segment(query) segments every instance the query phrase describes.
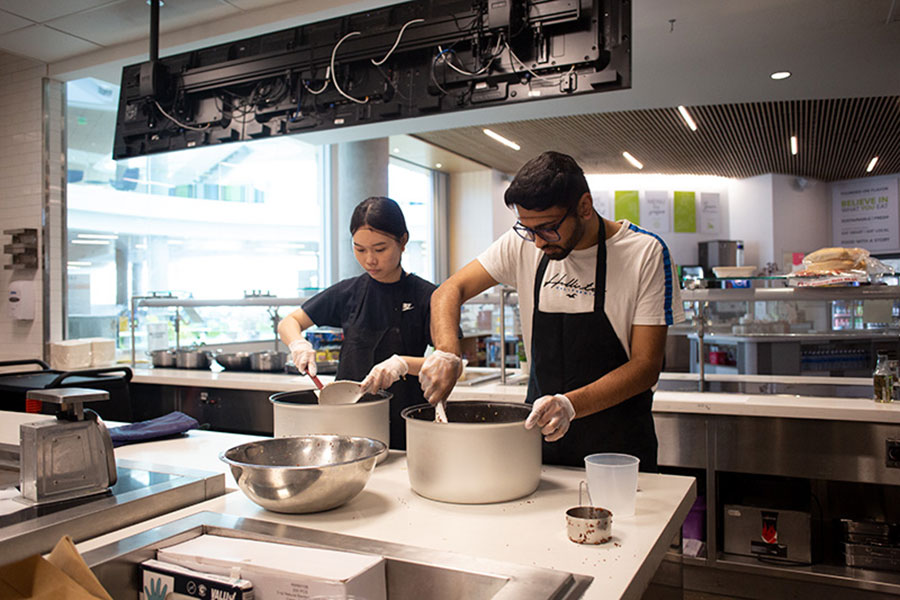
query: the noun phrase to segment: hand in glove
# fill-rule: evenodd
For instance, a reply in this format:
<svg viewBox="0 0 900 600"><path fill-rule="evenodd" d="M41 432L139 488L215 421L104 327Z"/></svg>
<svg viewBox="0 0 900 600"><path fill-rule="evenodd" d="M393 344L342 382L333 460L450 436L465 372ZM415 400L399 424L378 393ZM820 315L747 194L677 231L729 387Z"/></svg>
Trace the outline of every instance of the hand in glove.
<svg viewBox="0 0 900 600"><path fill-rule="evenodd" d="M575 410L570 400L563 394L542 396L535 401L531 412L525 422L526 429L531 429L536 425L540 426L544 439L548 442L556 441L563 437L568 430L571 422L575 415Z"/></svg>
<svg viewBox="0 0 900 600"><path fill-rule="evenodd" d="M362 382L360 388L362 392L368 394L375 393L382 389L386 389L408 373L408 365L405 360L395 354L387 359L375 365Z"/></svg>
<svg viewBox="0 0 900 600"><path fill-rule="evenodd" d="M452 353L440 350L436 350L433 354L427 357L419 371L420 383L426 400L433 405L445 401L460 375L462 363L459 357Z"/></svg>
<svg viewBox="0 0 900 600"><path fill-rule="evenodd" d="M301 374L308 374L314 377L317 373L316 353L309 341L302 337L290 343L289 348L291 352L292 361Z"/></svg>

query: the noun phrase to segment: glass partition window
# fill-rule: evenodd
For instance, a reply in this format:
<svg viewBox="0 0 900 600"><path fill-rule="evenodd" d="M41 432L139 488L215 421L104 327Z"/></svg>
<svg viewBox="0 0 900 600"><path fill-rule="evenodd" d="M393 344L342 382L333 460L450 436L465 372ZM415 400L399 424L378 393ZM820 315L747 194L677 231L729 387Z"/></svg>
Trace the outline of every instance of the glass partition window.
<svg viewBox="0 0 900 600"><path fill-rule="evenodd" d="M391 158L389 164L389 197L397 201L403 211L410 237L403 258L403 265L405 270L433 282L435 273L434 212L435 199L433 174L431 170L399 160Z"/></svg>
<svg viewBox="0 0 900 600"><path fill-rule="evenodd" d="M118 87L89 78L67 83L68 167L67 208L68 244L68 338L120 335L122 349L128 346L127 317L131 297L168 290L181 297L204 299L239 298L252 290L284 297L302 296L302 289L323 286L323 198L320 177L321 149L289 137L218 145L116 161L111 160ZM218 311L216 332L229 339L264 339L272 337L271 321L260 314L247 319L238 307Z"/></svg>

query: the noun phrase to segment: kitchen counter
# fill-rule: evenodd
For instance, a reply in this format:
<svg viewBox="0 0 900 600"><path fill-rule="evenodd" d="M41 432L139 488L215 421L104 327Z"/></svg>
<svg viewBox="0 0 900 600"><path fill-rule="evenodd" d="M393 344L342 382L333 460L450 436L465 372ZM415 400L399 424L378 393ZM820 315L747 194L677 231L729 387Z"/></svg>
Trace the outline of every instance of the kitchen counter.
<svg viewBox="0 0 900 600"><path fill-rule="evenodd" d="M900 404L881 404L866 398L856 398L730 393L658 391L654 394L653 411L660 413L689 413L791 418L893 423L900 423ZM135 369L133 382L165 385L209 387L271 391L314 389L307 376L265 373L196 371L180 369ZM509 384L503 385L497 380L471 386L457 385L449 400L476 400L493 399L501 401L523 402L526 394L526 385ZM332 381L333 377L321 376L323 384Z"/></svg>
<svg viewBox="0 0 900 600"><path fill-rule="evenodd" d="M178 386L219 388L276 392L285 391L295 391L315 389L314 385L308 376L277 373L238 371L213 371L209 369L183 369L134 367L133 372L132 383ZM335 377L322 374L319 378L323 385L333 381Z"/></svg>
<svg viewBox="0 0 900 600"><path fill-rule="evenodd" d="M350 535L587 575L594 578L584 597L589 599L610 598L640 598L696 497L696 481L690 477L640 474L635 516L614 520L612 542L597 546L578 545L568 540L565 529L565 510L578 504L578 486L584 478L583 469L544 466L538 491L520 500L488 505L458 505L432 501L416 495L409 486L405 453L392 451L390 457L377 467L364 491L345 506L319 514L287 515L264 511L238 491L78 544L79 551L85 552L161 524L201 511L211 511ZM199 469L225 471L226 466L217 459L218 452L256 437L205 431L192 431L178 438L116 448L116 457L154 464L177 464ZM3 413L4 435L8 435L15 423L35 417L18 413ZM226 484L235 486L229 473Z"/></svg>

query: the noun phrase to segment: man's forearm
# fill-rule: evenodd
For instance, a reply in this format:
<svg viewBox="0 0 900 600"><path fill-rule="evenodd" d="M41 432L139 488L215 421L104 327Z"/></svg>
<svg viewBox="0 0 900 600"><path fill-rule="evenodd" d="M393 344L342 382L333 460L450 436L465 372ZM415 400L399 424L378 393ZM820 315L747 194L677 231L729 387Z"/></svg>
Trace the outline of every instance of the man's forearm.
<svg viewBox="0 0 900 600"><path fill-rule="evenodd" d="M612 407L652 387L658 379L659 369L653 365L631 360L593 382L580 388L565 393L576 409L576 418L583 417Z"/></svg>
<svg viewBox="0 0 900 600"><path fill-rule="evenodd" d="M458 336L462 298L461 290L453 285L449 285L445 283L432 294L431 303L431 337L436 349L451 352L460 355L460 344Z"/></svg>

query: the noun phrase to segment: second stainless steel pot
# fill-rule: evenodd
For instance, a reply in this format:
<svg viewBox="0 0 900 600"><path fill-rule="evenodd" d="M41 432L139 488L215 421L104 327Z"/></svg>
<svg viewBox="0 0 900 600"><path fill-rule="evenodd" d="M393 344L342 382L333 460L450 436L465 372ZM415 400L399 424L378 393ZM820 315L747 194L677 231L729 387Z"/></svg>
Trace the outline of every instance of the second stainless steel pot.
<svg viewBox="0 0 900 600"><path fill-rule="evenodd" d="M208 369L210 365L210 354L207 350L182 348L176 351L176 365L178 368L193 369Z"/></svg>
<svg viewBox="0 0 900 600"><path fill-rule="evenodd" d="M287 360L287 356L285 352L265 351L260 352L255 352L250 354L250 363L251 369L255 371L274 372L283 372Z"/></svg>
<svg viewBox="0 0 900 600"><path fill-rule="evenodd" d="M435 408L428 404L412 406L400 412L406 421L408 473L412 489L420 495L439 501L466 504L494 503L516 499L532 493L540 483L541 463L541 435L538 428L526 430L523 423L530 412L530 405L519 403L476 401L453 401L446 404L448 423L434 423Z"/></svg>
<svg viewBox="0 0 900 600"><path fill-rule="evenodd" d="M171 349L161 349L149 352L150 356L151 356L152 366L158 368L171 368L176 367L176 352Z"/></svg>

